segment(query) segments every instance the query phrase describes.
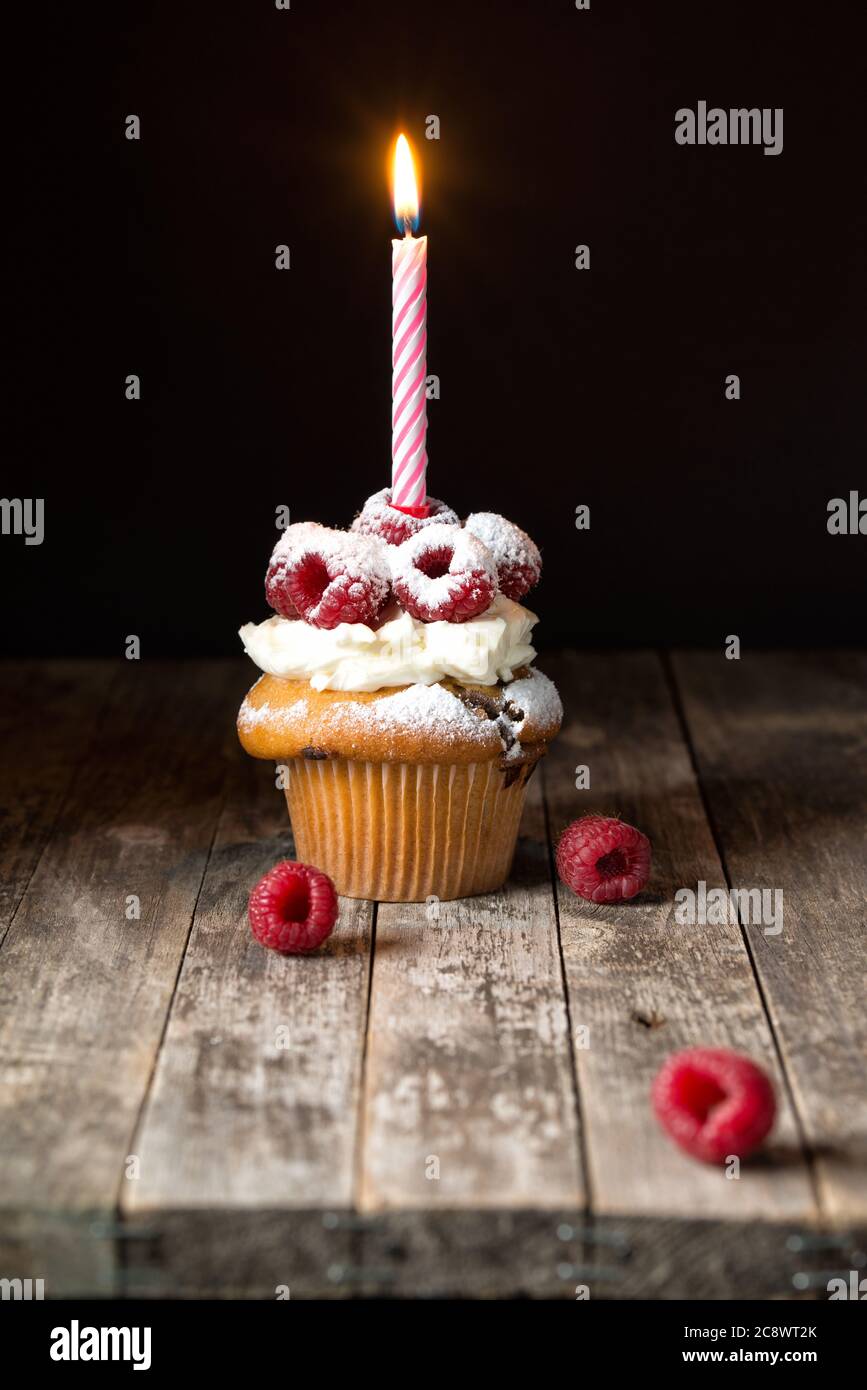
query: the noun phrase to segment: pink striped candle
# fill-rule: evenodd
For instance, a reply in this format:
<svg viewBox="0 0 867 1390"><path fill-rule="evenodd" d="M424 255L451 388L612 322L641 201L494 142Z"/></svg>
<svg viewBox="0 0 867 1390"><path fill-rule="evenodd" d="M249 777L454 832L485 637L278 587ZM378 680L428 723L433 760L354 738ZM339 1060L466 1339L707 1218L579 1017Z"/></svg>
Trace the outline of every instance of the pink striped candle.
<svg viewBox="0 0 867 1390"><path fill-rule="evenodd" d="M412 231L418 217L418 196L411 154L405 136L399 135L396 148L394 171L394 213L406 235L392 242L393 307L392 330L392 506L426 516L427 421L426 404L426 319L427 237L414 238Z"/></svg>

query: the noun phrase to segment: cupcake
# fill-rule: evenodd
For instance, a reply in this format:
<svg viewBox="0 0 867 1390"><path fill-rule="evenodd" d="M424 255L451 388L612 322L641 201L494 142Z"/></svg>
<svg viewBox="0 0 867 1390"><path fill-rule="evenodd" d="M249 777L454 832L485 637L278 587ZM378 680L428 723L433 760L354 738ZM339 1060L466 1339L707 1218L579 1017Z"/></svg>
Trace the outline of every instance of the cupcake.
<svg viewBox="0 0 867 1390"><path fill-rule="evenodd" d="M245 751L285 767L284 786L298 857L326 872L345 896L391 901L445 900L496 890L510 871L527 782L560 726L563 711L554 685L532 665L535 651L529 640L537 617L519 602L540 576L540 554L526 533L495 513L475 513L461 526L450 509L430 498L427 517L419 518L391 509L387 491L370 499L348 532L305 523L287 528L273 551L266 578L266 595L275 615L240 629L244 648L263 673L242 704L237 727Z"/></svg>

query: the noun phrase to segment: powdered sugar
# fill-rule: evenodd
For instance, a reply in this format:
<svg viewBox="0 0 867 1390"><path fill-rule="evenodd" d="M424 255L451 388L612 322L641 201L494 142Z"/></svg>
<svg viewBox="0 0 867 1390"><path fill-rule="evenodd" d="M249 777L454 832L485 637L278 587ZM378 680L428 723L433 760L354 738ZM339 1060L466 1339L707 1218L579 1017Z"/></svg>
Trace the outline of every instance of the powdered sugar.
<svg viewBox="0 0 867 1390"><path fill-rule="evenodd" d="M249 694L242 704L238 718L239 727L248 731L265 724L277 727L287 728L293 723L307 717L310 703L304 699L298 700L287 706L274 708L267 701L257 707L250 703Z"/></svg>
<svg viewBox="0 0 867 1390"><path fill-rule="evenodd" d="M387 739L390 732L442 744L473 744L492 753L503 752L512 761L522 755L520 737L529 720L534 740L552 734L562 718L562 707L553 683L539 671L532 671L530 675L502 686L502 711L495 716L465 702L447 686L414 684L398 690L393 694L371 701L342 700L314 707L303 697L282 708L264 701L257 709L247 696L240 711L239 724L245 733L263 725L286 730L299 721L316 718L315 741L327 744L329 736L344 739L374 729Z"/></svg>
<svg viewBox="0 0 867 1390"><path fill-rule="evenodd" d="M348 532L319 527L303 538L297 547L297 554L309 553L321 556L329 570L356 579L375 578L380 585L387 587L390 582L390 572L384 544L375 536L353 535Z"/></svg>
<svg viewBox="0 0 867 1390"><path fill-rule="evenodd" d="M384 732L391 728L411 731L423 735L428 733L447 741L477 740L481 743L490 742L489 726L469 709L452 693L441 685L412 685L364 707L365 721L373 724Z"/></svg>
<svg viewBox="0 0 867 1390"><path fill-rule="evenodd" d="M391 732L447 743L475 742L482 748L497 749L499 739L495 725L473 713L456 696L440 685L412 685L400 689L395 694L367 702L345 700L318 707L315 712L318 719L315 736L319 742L340 736L346 738L372 728L387 736ZM290 729L294 723L309 720L314 713L308 701L302 698L284 707L273 706L267 701L255 708L248 696L243 703L239 715L239 726L246 733L265 724L278 731Z"/></svg>
<svg viewBox="0 0 867 1390"><path fill-rule="evenodd" d="M496 592L496 572L490 552L479 540L460 527L443 525L412 536L395 549L388 550L395 597L413 616L425 622L443 620L462 623L484 611L491 603Z"/></svg>
<svg viewBox="0 0 867 1390"><path fill-rule="evenodd" d="M333 560L336 573L345 574L354 579L375 578L380 585L389 586L390 572L384 544L376 536L356 535L322 526L315 522L301 522L288 527L276 544L271 557L271 565L284 567L307 553L321 556L327 565Z"/></svg>
<svg viewBox="0 0 867 1390"><path fill-rule="evenodd" d="M266 579L266 597L283 617L300 616L315 627L329 629L340 623L369 623L375 620L390 597L391 580L384 545L377 537L355 535L303 523L279 542Z"/></svg>
<svg viewBox="0 0 867 1390"><path fill-rule="evenodd" d="M536 728L541 727L546 729L559 725L563 716L563 708L557 689L551 680L540 671L533 669L527 676L511 682L503 688L509 705L523 712L523 718L512 721L512 730L518 738L528 719Z"/></svg>
<svg viewBox="0 0 867 1390"><path fill-rule="evenodd" d="M270 563L273 567L283 565L289 557L306 538L313 532L326 532L327 528L314 521L308 521L290 525L283 531L272 552Z"/></svg>
<svg viewBox="0 0 867 1390"><path fill-rule="evenodd" d="M537 546L523 530L499 514L488 512L472 513L465 522L465 528L485 545L493 556L501 590L516 601L539 580L541 572L541 556Z"/></svg>
<svg viewBox="0 0 867 1390"><path fill-rule="evenodd" d="M494 564L488 549L475 537L457 525L448 525L416 534L397 547L390 547L388 553L392 579L402 582L414 595L419 596L425 584L447 581L447 575L433 581L419 568L419 561L444 549L452 551L448 567L449 576L475 570L485 573L491 578L495 578Z"/></svg>
<svg viewBox="0 0 867 1390"><path fill-rule="evenodd" d="M440 524L459 525L459 519L456 513L440 500L429 496L426 500L430 515L424 518L416 518L391 506L392 489L387 487L369 497L350 528L354 532L384 537L389 544L399 544L408 537L426 528Z"/></svg>

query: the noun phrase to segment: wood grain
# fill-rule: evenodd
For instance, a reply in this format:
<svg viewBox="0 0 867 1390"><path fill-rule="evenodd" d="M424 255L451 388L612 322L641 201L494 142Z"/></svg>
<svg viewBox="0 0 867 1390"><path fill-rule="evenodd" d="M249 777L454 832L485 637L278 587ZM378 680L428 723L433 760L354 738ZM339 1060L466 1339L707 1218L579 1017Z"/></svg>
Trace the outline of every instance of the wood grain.
<svg viewBox="0 0 867 1390"><path fill-rule="evenodd" d="M329 1290L329 1268L350 1261L346 1224L339 1215L351 1206L361 1070L368 991L372 904L343 899L337 928L319 953L285 958L256 944L245 916L250 887L281 858L294 857L284 797L275 787L273 766L248 759L238 747L233 757L231 784L202 888L153 1086L134 1147L140 1158L140 1178L122 1185L121 1208L129 1221L159 1225L162 1232L159 1266L163 1288L206 1294L218 1275L221 1288L266 1290L283 1283L310 1292ZM147 1293L147 1283L131 1272L128 1286Z"/></svg>
<svg viewBox="0 0 867 1390"><path fill-rule="evenodd" d="M240 754L232 722L249 674L241 664L36 663L1 674L6 828L0 839L0 933L12 921L0 952L0 1172L0 1267L7 1276L48 1278L48 1294L274 1298L286 1287L293 1297L569 1297L585 1282L594 1297L791 1297L795 1273L851 1266L865 1211L864 977L865 657L675 657L672 680L652 653L567 656L543 663L560 685L569 718L540 776L532 780L514 876L502 893L437 907L343 903L339 929L319 955L283 960L253 944L244 919L249 885L292 845L272 769ZM685 1158L656 1127L647 1098L651 1078L669 1051L703 1041L745 1050L774 1073L782 1111L769 1148L734 1180ZM596 909L551 882L549 832L588 810L618 811L652 836L655 873L648 892L632 904ZM709 884L784 889L786 926L780 939L740 925L682 927L674 919L674 891ZM576 765L590 765L591 790L575 790ZM123 915L130 893L141 897L141 921Z"/></svg>
<svg viewBox="0 0 867 1390"><path fill-rule="evenodd" d="M157 1052L218 815L224 777L225 732L238 692L238 666L143 663L121 665L97 737L78 773L3 944L0 983L0 1112L0 1169L3 1173L2 1208L13 1214L42 1212L49 1228L54 1213L84 1225L99 1242L104 1224L113 1222L119 1176ZM73 1290L88 1291L91 1278L106 1278L105 1260L90 1261L83 1246L79 1274L66 1265ZM126 919L127 896L140 897L141 920ZM31 1224L28 1235L30 1257L38 1263L40 1249Z"/></svg>
<svg viewBox="0 0 867 1390"><path fill-rule="evenodd" d="M102 712L109 686L118 669L118 662L7 662L0 663L0 745L3 749L2 806L0 813L0 944L46 845L78 767L86 753Z"/></svg>
<svg viewBox="0 0 867 1390"><path fill-rule="evenodd" d="M746 930L816 1167L822 1204L830 1220L839 1226L867 1226L867 1090L864 1083L867 1031L865 976L867 917L867 659L862 653L747 653L737 662L707 653L677 655L674 665L699 768L731 881L735 886L779 889L783 891L784 929L780 935L768 935L760 924Z"/></svg>
<svg viewBox="0 0 867 1390"><path fill-rule="evenodd" d="M358 1199L361 1211L462 1209L579 1208L584 1201L567 1022L538 777L529 783L527 808L513 876L501 894L427 906L383 903L379 908L373 974Z"/></svg>
<svg viewBox="0 0 867 1390"><path fill-rule="evenodd" d="M588 905L560 884L558 902L573 1028L587 1027L586 1046L575 1049L584 1116L593 1212L612 1217L675 1218L686 1225L698 1218L736 1223L743 1241L756 1221L807 1223L818 1217L807 1169L767 1021L738 926L679 926L673 914L676 887L724 882L691 765L658 657L649 653L567 656L549 667L562 692L568 719L545 768L545 787L555 837L567 822L586 812L618 813L651 836L655 868L649 889L632 903L604 906ZM686 1157L659 1131L648 1100L653 1074L671 1051L697 1044L733 1046L751 1055L774 1075L782 1107L769 1158L743 1165L737 1181ZM590 790L575 790L576 766L590 766ZM643 1260L643 1280L653 1283L650 1249Z"/></svg>

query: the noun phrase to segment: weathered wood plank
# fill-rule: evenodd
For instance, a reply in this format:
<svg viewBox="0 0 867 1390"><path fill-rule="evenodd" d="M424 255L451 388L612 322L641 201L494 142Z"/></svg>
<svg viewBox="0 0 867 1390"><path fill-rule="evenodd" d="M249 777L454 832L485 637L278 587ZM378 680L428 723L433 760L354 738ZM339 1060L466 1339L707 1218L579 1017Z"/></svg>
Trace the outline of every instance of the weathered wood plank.
<svg viewBox="0 0 867 1390"><path fill-rule="evenodd" d="M522 835L512 880L500 894L434 905L383 904L379 906L373 974L358 1199L363 1212L503 1209L576 1210L584 1201L567 1022L538 777L530 781Z"/></svg>
<svg viewBox="0 0 867 1390"><path fill-rule="evenodd" d="M21 1230L23 1218L36 1275L54 1279L51 1292L105 1291L104 1227L113 1222L119 1177L162 1033L220 807L226 739L243 679L238 664L122 663L98 735L78 773L4 943L0 979L0 1171L4 1172L0 1229ZM99 1258L93 1261L83 1240L79 1263L68 1259L59 1273L40 1265L39 1229L43 1217L49 1258L56 1220L82 1224L99 1246ZM141 900L140 921L125 916L129 894Z"/></svg>
<svg viewBox="0 0 867 1390"><path fill-rule="evenodd" d="M30 662L0 663L0 746L2 750L2 793L0 797L0 944L42 853L71 784L76 768L84 757L103 708L110 682L117 674L118 662Z"/></svg>
<svg viewBox="0 0 867 1390"><path fill-rule="evenodd" d="M200 1207L145 1213L129 1213L124 1222L125 1260L121 1285L124 1297L142 1298L235 1299L257 1300L342 1298L357 1291L343 1280L345 1271L354 1267L356 1233L352 1225L341 1220L341 1213L319 1210L220 1205L214 1208Z"/></svg>
<svg viewBox="0 0 867 1390"><path fill-rule="evenodd" d="M470 1299L573 1298L575 1284L574 1267L584 1268L583 1238L568 1239L581 1230L582 1222L574 1207L562 1212L549 1208L542 1198L529 1209L454 1209L434 1208L381 1212L367 1218L360 1234L360 1264L346 1271L346 1277L362 1295L402 1298L465 1298Z"/></svg>
<svg viewBox="0 0 867 1390"><path fill-rule="evenodd" d="M8 1063L0 1076L1 1266L12 1276L48 1277L50 1292L271 1298L282 1284L296 1297L356 1294L571 1297L578 1282L604 1297L789 1296L797 1267L847 1258L836 1249L805 1256L786 1241L820 1216L740 927L680 927L673 918L674 888L726 884L668 690L654 656L568 657L557 672L570 719L545 768L553 830L587 809L617 809L654 839L656 874L649 896L622 908L593 908L558 890L589 1180L585 1184L539 781L534 779L515 876L504 893L463 904L380 907L363 1106L360 1097L371 912L367 905L346 903L338 932L319 957L285 962L252 944L243 915L250 883L290 847L282 802L266 768L241 757L231 724L247 676L240 664L158 668L118 663L114 687L86 664L70 688L61 663L46 694L50 718L24 704L43 667L18 678L6 718L20 816L0 851L14 888L5 901L13 923L0 955L0 1041ZM809 1140L824 1213L846 1228L863 1212L863 1088L855 1059L864 1041L861 1018L864 787L849 773L865 748L863 658L781 659L774 679L741 663L691 656L676 659L686 710L734 885L785 889L783 938L747 931ZM646 1096L651 1077L669 1050L704 1040L746 1050L774 1071L784 1104L770 1150L732 1181L683 1157L657 1130ZM574 790L575 764L591 764L592 791ZM141 896L141 922L123 917L127 893ZM178 992L158 1059L159 1044L182 959ZM137 1157L139 1177L124 1178L126 1155ZM188 957L183 952L198 895Z"/></svg>
<svg viewBox="0 0 867 1390"><path fill-rule="evenodd" d="M149 1100L133 1147L140 1159L140 1177L123 1185L122 1210L130 1220L158 1226L162 1232L159 1266L163 1284L187 1294L209 1292L215 1277L222 1292L241 1296L282 1283L310 1292L328 1290L328 1268L348 1261L346 1225L336 1214L350 1208L368 989L372 904L342 899L337 928L319 953L285 958L260 947L250 934L246 913L249 891L261 875L293 851L284 795L275 788L273 767L248 759L238 747L233 763L230 791L218 827Z"/></svg>
<svg viewBox="0 0 867 1390"><path fill-rule="evenodd" d="M867 913L867 656L863 653L747 653L737 662L707 653L677 655L674 665L698 765L732 884L783 892L784 928L779 935L766 934L759 925L747 927L751 948L815 1162L823 1208L836 1226L867 1225L867 1090L864 1085L867 1021L864 1008Z"/></svg>
<svg viewBox="0 0 867 1390"><path fill-rule="evenodd" d="M560 883L558 893L562 945L567 975L593 1211L616 1222L624 1216L689 1223L699 1220L738 1223L741 1240L748 1240L754 1221L809 1223L818 1214L771 1034L738 926L680 926L673 917L676 888L724 882L692 768L658 658L648 653L568 655L547 665L563 694L567 720L543 771L554 838L570 820L588 812L618 813L650 835L654 849L654 877L646 893L630 904L603 906L585 904ZM751 1055L774 1075L782 1107L770 1159L744 1164L738 1181L685 1157L657 1128L648 1097L653 1075L670 1051L696 1044L732 1046ZM684 1238L681 1278L707 1289L701 1245ZM653 1245L634 1251L632 1265L646 1297L655 1290ZM576 766L590 766L590 790L575 790ZM765 1271L770 1282L778 1281L778 1271Z"/></svg>

